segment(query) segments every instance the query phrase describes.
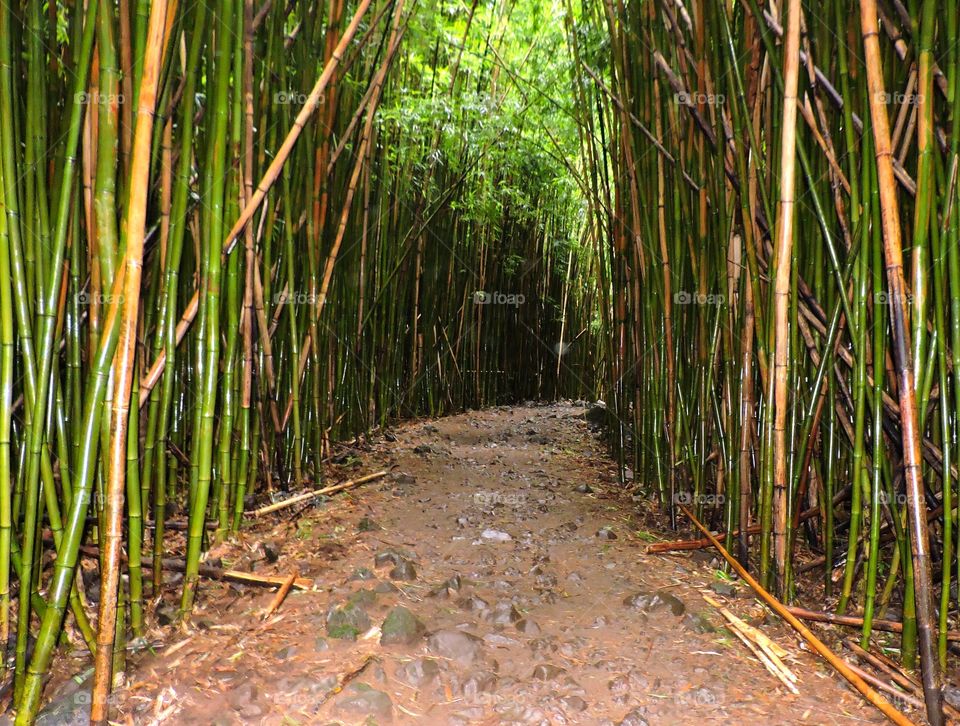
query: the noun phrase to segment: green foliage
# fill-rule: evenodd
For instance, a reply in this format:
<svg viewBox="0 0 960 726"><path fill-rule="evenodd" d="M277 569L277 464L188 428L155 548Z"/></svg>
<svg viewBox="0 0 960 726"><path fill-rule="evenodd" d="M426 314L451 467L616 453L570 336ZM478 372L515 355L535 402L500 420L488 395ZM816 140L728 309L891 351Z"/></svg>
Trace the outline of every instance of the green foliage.
<svg viewBox="0 0 960 726"><path fill-rule="evenodd" d="M421 7L412 20L405 39L406 73L394 75L392 87L377 115L382 138L403 138L402 144L389 144L386 153L393 165L420 173L444 171L447 179L468 175L467 191L450 204L466 221L495 224L507 215L514 220L530 221L545 213L567 216L579 228L582 222L580 189L565 163L578 163L579 144L571 94L571 64L556 4L536 1L513 6L507 23L502 4L478 2L471 22L468 4L433 1ZM437 196L445 191L437 187L431 192Z"/></svg>

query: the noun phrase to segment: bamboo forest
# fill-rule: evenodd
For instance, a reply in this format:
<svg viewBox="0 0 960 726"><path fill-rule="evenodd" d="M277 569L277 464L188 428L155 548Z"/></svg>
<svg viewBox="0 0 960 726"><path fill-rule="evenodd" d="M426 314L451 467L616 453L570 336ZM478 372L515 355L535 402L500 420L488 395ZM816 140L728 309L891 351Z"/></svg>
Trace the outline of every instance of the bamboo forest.
<svg viewBox="0 0 960 726"><path fill-rule="evenodd" d="M14 724L747 724L960 723L960 4L933 0L1 0L0 5L0 645L0 722Z"/></svg>

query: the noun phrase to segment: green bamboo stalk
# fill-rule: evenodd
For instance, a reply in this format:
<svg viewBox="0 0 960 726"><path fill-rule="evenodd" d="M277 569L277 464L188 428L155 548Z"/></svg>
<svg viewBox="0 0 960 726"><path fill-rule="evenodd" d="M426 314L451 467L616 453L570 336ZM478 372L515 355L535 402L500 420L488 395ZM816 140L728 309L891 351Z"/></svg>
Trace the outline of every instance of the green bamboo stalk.
<svg viewBox="0 0 960 726"><path fill-rule="evenodd" d="M230 24L230 6L227 0L220 0L214 14L214 25L217 29L214 52L213 129L208 144L207 168L210 180L205 196L209 211L209 223L203 251L206 257L204 288L205 312L201 338L204 358L198 404L199 423L191 458L196 461L197 479L191 498L184 584L181 597L181 613L187 617L192 610L199 578L199 566L209 493L212 477L214 425L220 350L220 309L221 241L223 237L225 170L229 100L229 84L233 33Z"/></svg>
<svg viewBox="0 0 960 726"><path fill-rule="evenodd" d="M74 467L75 477L74 493L64 533L63 543L57 554L53 576L48 588L47 606L43 614L32 657L26 672L20 698L17 702L16 724L26 726L33 722L39 709L43 679L49 667L57 641L70 591L73 585L83 530L91 499L100 433L99 419L106 392L108 375L120 332L119 302L124 276L123 272L117 276L113 288L115 295L104 324L102 336L90 372L85 394L82 447Z"/></svg>

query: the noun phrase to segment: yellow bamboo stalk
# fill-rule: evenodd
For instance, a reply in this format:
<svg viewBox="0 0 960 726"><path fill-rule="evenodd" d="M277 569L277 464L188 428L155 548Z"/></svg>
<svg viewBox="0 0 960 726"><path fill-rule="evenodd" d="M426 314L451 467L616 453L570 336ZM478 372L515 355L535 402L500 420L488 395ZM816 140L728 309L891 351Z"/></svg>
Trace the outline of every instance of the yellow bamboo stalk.
<svg viewBox="0 0 960 726"><path fill-rule="evenodd" d="M787 540L788 498L787 491L789 476L786 433L789 391L788 386L790 325L789 320L791 281L791 263L795 209L796 124L798 109L798 92L800 63L801 0L790 0L788 7L787 32L784 59L784 100L781 133L781 157L780 200L776 248L774 306L775 343L774 349L774 461L773 498L773 539L777 589L782 598L787 596Z"/></svg>
<svg viewBox="0 0 960 726"><path fill-rule="evenodd" d="M110 414L104 532L102 536L103 564L91 712L91 723L106 724L108 716L108 699L112 683L113 654L121 557L123 502L126 474L127 426L133 376L143 259L146 214L148 201L152 134L160 71L164 47L168 0L154 0L151 6L141 83L139 88L136 123L131 154L129 193L125 224L126 240L124 263L125 276L121 302L120 336L113 363L114 394Z"/></svg>
<svg viewBox="0 0 960 726"><path fill-rule="evenodd" d="M931 565L926 510L923 493L921 439L910 344L908 300L904 275L897 186L893 164L889 121L886 108L876 0L860 0L860 10L867 76L868 96L872 122L879 187L885 263L891 302L891 324L896 362L904 464L904 473L915 580L915 598L923 687L928 719L932 726L943 725L941 676L937 652L937 636L934 624Z"/></svg>

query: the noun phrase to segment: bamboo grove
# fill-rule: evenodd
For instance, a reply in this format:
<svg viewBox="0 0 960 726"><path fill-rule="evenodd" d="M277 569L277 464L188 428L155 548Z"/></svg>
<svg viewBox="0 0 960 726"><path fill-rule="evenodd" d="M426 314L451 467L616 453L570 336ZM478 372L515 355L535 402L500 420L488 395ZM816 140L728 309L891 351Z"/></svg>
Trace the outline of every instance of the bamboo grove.
<svg viewBox="0 0 960 726"><path fill-rule="evenodd" d="M902 620L900 659L909 668L921 666L929 721L942 724L940 685L948 654L947 630L956 626L958 565L957 480L960 348L960 221L957 208L960 137L960 53L957 4L922 0L671 2L601 0L584 9L579 25L568 24L588 181L591 222L600 238L604 390L616 424L610 432L622 463L632 465L679 524L681 502L725 534L725 545L779 597L861 616L864 645L880 617Z"/></svg>
<svg viewBox="0 0 960 726"><path fill-rule="evenodd" d="M585 236L585 210L571 160L578 158L577 121L571 104L557 105L550 82L569 90L569 68L552 55L565 41L562 27L541 29L548 9L517 11L513 2L421 7L416 0L330 0L326 2L123 0L51 3L27 0L0 6L0 642L11 644L4 676L12 681L17 723L32 723L42 702L44 680L56 652L88 649L96 666L92 720L105 723L111 681L122 668L126 641L141 636L158 603L175 598L185 622L202 591L199 564L206 548L237 533L253 501L321 481L332 443L407 417L527 399L590 394L597 347L597 248ZM99 605L90 603L78 563L83 558L99 579ZM180 585L164 584L170 561L185 574ZM516 74L521 61L540 64L537 79Z"/></svg>

